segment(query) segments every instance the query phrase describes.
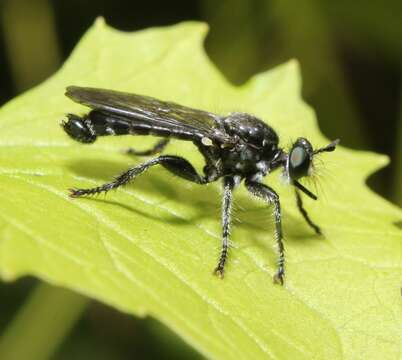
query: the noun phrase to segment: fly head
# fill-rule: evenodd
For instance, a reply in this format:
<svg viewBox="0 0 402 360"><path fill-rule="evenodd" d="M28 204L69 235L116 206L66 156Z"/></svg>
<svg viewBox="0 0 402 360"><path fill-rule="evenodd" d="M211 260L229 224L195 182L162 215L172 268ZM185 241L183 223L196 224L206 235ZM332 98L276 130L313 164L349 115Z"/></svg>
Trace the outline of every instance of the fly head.
<svg viewBox="0 0 402 360"><path fill-rule="evenodd" d="M285 173L288 180L300 190L311 198L316 200L317 196L315 195L297 181L306 176L312 175L313 171L313 164L314 156L323 152L331 152L335 150L336 146L339 142L339 138L324 147L314 150L310 142L304 138L298 138L296 142L292 146L287 158L285 166Z"/></svg>

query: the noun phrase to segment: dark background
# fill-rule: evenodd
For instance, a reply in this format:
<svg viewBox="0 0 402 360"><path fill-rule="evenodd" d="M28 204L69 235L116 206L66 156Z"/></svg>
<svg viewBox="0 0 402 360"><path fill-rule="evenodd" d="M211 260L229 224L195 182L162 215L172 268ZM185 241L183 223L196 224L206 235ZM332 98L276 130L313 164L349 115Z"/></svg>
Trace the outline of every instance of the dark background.
<svg viewBox="0 0 402 360"><path fill-rule="evenodd" d="M341 138L343 146L388 154L392 164L368 178L369 187L400 206L402 199L402 150L401 99L402 39L402 2L398 0L347 1L317 0L249 0L149 1L109 0L86 1L4 0L0 4L1 19L0 56L0 105L27 89L39 83L56 71L97 16L104 16L108 24L118 29L131 31L148 27L173 24L185 20L198 20L207 22L211 27L206 43L206 50L212 60L232 83L240 84L253 74L270 68L291 58L297 58L301 64L303 79L303 96L316 110L321 130L330 139ZM54 356L55 359L71 359L192 358L196 355L188 347L153 320L136 320L99 304L92 304ZM0 330L4 330L36 283L34 279L23 279L14 284L0 286L1 309Z"/></svg>

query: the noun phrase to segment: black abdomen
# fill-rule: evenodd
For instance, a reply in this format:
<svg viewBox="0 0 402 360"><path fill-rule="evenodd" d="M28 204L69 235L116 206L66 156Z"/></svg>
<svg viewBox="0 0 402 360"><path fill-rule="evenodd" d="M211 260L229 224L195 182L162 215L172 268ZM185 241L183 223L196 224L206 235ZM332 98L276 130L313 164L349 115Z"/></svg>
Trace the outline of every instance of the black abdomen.
<svg viewBox="0 0 402 360"><path fill-rule="evenodd" d="M194 132L185 131L174 126L163 126L159 125L155 122L148 121L143 119L138 119L138 122L134 117L127 118L106 111L96 110L92 110L87 117L90 120L96 136L119 135L152 135L164 137L168 137L169 136L184 140L194 140Z"/></svg>
<svg viewBox="0 0 402 360"><path fill-rule="evenodd" d="M94 110L89 113L88 117L91 122L92 127L94 131L97 136L118 135L125 135L130 134L130 130L131 126L128 120L121 117L117 117L116 115L111 116L105 112L98 111ZM149 128L147 132L144 128L143 134L145 135L149 133Z"/></svg>

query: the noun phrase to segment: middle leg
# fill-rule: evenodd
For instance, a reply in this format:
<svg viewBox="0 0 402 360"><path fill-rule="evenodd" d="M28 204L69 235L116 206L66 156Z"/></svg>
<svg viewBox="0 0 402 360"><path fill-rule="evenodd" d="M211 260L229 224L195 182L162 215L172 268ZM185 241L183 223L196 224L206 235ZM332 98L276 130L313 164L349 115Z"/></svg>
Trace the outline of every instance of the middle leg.
<svg viewBox="0 0 402 360"><path fill-rule="evenodd" d="M229 243L230 221L230 215L232 203L232 195L235 184L234 178L230 176L226 176L223 180L223 192L222 215L222 245L221 252L218 264L213 273L217 275L222 279L224 275L224 268L226 263L228 251Z"/></svg>

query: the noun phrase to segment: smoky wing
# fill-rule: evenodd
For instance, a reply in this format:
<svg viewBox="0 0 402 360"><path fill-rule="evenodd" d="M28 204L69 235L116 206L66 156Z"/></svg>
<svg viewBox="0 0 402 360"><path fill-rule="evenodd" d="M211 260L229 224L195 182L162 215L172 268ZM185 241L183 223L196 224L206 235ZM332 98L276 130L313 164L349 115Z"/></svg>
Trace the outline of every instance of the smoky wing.
<svg viewBox="0 0 402 360"><path fill-rule="evenodd" d="M165 127L175 131L184 131L187 133L191 133L196 137L208 137L220 143L228 142L227 136L219 129L219 124L220 116L212 113L187 107L171 102L161 101L151 97L110 90L85 87L69 86L66 91L66 96L77 102L97 110L104 110L124 117L133 122L144 122L151 125Z"/></svg>

